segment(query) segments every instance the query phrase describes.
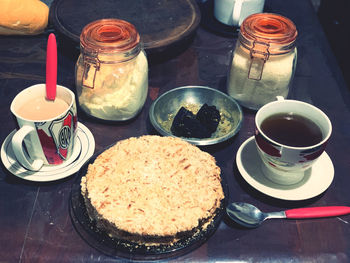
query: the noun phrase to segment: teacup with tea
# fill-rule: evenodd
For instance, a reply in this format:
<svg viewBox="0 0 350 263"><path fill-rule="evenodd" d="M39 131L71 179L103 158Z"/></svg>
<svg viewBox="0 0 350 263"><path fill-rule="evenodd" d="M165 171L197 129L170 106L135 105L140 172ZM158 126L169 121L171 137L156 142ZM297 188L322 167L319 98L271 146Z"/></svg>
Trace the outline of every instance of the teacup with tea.
<svg viewBox="0 0 350 263"><path fill-rule="evenodd" d="M263 162L262 169L266 177L276 183L286 185L294 184L300 181L304 176L306 170L311 168L313 164L324 151L332 132L332 126L330 121L326 114L316 107L310 104L301 101L293 100L286 100L279 98L278 100L267 104L260 108L255 117L256 130L255 135L255 140L259 154Z"/></svg>
<svg viewBox="0 0 350 263"><path fill-rule="evenodd" d="M76 136L77 126L77 112L74 92L66 88L57 84L57 94L54 101L50 101L45 98L46 94L45 84L38 84L29 87L20 92L14 99L11 104L11 111L15 117L18 125L18 129L13 136L11 142L13 151L18 162L28 170L37 171L44 165L54 166L62 164L70 158L74 149L74 141Z"/></svg>

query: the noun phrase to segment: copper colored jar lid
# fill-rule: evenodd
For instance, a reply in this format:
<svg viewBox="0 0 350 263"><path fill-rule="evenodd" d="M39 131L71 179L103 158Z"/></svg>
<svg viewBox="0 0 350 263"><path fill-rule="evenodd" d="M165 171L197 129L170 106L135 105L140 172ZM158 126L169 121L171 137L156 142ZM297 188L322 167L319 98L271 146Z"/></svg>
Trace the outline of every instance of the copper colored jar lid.
<svg viewBox="0 0 350 263"><path fill-rule="evenodd" d="M266 49L262 46L265 46L269 54L274 55L283 54L288 52L295 47L295 41L297 36L297 32L296 27L293 22L289 19L280 15L276 14L268 13L260 13L251 15L244 20L240 28L240 40L244 47L250 50L255 49Z"/></svg>
<svg viewBox="0 0 350 263"><path fill-rule="evenodd" d="M81 47L87 52L96 53L111 53L126 52L135 48L139 49L135 52L138 53L141 49L140 40L140 36L136 29L134 25L126 21L117 19L101 19L90 23L84 27L80 36L80 41Z"/></svg>

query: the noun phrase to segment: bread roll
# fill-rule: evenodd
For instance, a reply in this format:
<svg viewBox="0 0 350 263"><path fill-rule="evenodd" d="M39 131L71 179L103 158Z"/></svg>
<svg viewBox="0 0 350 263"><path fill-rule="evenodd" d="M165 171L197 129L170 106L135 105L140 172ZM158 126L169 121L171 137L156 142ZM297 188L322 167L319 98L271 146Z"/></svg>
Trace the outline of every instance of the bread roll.
<svg viewBox="0 0 350 263"><path fill-rule="evenodd" d="M34 35L43 32L46 27L48 23L48 18L49 10L48 6L44 3L38 0L0 0L0 35Z"/></svg>

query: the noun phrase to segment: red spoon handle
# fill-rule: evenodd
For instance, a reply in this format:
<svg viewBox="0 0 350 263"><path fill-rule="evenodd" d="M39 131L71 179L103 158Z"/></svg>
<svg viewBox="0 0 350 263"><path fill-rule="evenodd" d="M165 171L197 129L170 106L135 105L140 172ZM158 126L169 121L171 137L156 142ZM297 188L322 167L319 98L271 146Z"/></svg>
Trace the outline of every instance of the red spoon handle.
<svg viewBox="0 0 350 263"><path fill-rule="evenodd" d="M51 100L55 100L56 95L57 73L57 48L55 35L52 32L49 36L47 44L47 48L46 67L46 95L47 99Z"/></svg>
<svg viewBox="0 0 350 263"><path fill-rule="evenodd" d="M344 206L330 206L326 207L321 207L301 208L287 210L285 211L287 219L288 218L311 218L330 217L344 215L349 214L350 212L350 207Z"/></svg>

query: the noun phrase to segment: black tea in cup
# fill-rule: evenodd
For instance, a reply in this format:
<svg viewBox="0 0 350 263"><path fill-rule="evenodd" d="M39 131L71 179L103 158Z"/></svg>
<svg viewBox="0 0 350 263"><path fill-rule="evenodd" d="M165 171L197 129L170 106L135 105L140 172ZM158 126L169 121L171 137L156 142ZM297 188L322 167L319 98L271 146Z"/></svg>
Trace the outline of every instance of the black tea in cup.
<svg viewBox="0 0 350 263"><path fill-rule="evenodd" d="M261 124L261 129L266 136L275 141L281 144L294 147L306 147L318 144L323 140L323 135L320 127L316 123L309 119L297 114L289 113L277 113L279 114L272 115L263 120Z"/></svg>

